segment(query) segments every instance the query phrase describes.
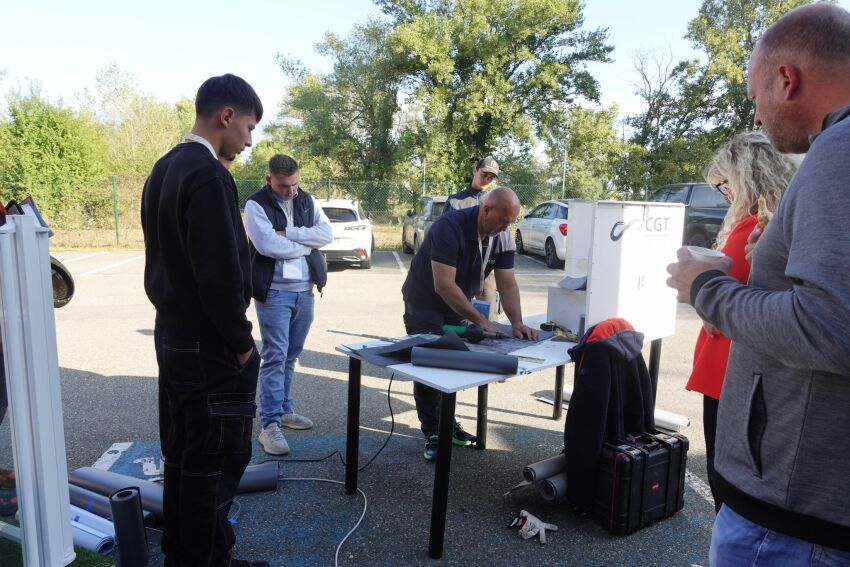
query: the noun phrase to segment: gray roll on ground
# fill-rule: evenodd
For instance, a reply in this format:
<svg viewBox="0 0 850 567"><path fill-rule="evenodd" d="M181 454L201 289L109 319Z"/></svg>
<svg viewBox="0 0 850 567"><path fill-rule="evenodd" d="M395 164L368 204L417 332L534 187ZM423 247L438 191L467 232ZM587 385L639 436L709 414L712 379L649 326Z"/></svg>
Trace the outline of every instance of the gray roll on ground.
<svg viewBox="0 0 850 567"><path fill-rule="evenodd" d="M112 518L111 508L108 497L73 484L69 484L69 495L71 504L85 510L93 513L101 517L111 520ZM145 523L149 523L152 518L152 514L145 509L144 514Z"/></svg>
<svg viewBox="0 0 850 567"><path fill-rule="evenodd" d="M545 460L530 464L523 468L522 474L525 480L530 481L535 481L543 479L565 471L566 467L566 458L563 453Z"/></svg>
<svg viewBox="0 0 850 567"><path fill-rule="evenodd" d="M538 492L545 500L550 501L558 499L566 495L567 481L567 476L566 472L563 472L545 479L538 485Z"/></svg>
<svg viewBox="0 0 850 567"><path fill-rule="evenodd" d="M261 464L248 466L242 476L237 489L238 494L253 492L274 491L277 487L279 471L277 462L273 461Z"/></svg>
<svg viewBox="0 0 850 567"><path fill-rule="evenodd" d="M116 543L121 567L144 567L148 565L150 556L148 542L142 515L142 505L140 491L135 487L128 487L117 491L110 496L110 502L112 509Z"/></svg>
<svg viewBox="0 0 850 567"><path fill-rule="evenodd" d="M138 487L140 493L142 508L151 512L158 523L164 521L163 509L163 485L109 471L88 467L84 467L69 473L69 483L106 496L110 496L117 491L130 486Z"/></svg>
<svg viewBox="0 0 850 567"><path fill-rule="evenodd" d="M458 370L472 371L510 375L516 374L518 370L518 359L514 356L480 352L460 351L419 347L413 347L411 355L411 361L414 365L434 367Z"/></svg>

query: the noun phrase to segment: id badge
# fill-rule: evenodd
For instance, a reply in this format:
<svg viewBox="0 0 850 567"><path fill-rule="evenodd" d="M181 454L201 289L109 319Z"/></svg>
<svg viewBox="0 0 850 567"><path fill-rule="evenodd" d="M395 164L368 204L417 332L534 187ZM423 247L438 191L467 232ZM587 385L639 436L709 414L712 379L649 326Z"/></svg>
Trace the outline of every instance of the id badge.
<svg viewBox="0 0 850 567"><path fill-rule="evenodd" d="M284 260L283 271L283 278L286 280L301 280L303 273L302 266L303 258L297 258Z"/></svg>

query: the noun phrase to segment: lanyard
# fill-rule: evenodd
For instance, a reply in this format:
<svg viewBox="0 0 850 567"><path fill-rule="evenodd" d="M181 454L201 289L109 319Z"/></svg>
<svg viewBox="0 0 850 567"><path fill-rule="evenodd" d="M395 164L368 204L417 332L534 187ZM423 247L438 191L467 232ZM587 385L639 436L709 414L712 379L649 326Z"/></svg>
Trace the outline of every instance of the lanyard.
<svg viewBox="0 0 850 567"><path fill-rule="evenodd" d="M481 241L479 238L478 241L479 255L482 259L479 285L478 290L479 294L483 288L483 284L485 277L485 269L491 252L493 247L493 243L494 237L490 236L488 240L488 245L486 254L483 253Z"/></svg>

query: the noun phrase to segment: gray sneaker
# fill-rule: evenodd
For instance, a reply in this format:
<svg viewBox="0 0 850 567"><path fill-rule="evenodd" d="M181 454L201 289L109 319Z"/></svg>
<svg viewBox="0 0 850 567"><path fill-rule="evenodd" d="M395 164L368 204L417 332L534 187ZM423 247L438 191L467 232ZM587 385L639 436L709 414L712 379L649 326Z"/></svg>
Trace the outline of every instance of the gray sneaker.
<svg viewBox="0 0 850 567"><path fill-rule="evenodd" d="M261 432L258 439L265 452L272 455L285 455L290 452L290 448L281 430L279 425L273 422L266 426Z"/></svg>
<svg viewBox="0 0 850 567"><path fill-rule="evenodd" d="M312 429L314 426L313 422L308 418L296 413L286 413L281 416L281 426L293 429L299 430Z"/></svg>

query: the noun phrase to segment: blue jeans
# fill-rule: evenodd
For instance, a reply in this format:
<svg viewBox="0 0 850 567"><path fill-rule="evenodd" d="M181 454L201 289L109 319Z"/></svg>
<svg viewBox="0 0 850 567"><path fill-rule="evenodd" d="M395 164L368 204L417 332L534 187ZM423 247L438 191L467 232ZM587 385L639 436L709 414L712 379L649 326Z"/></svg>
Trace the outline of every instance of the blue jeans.
<svg viewBox="0 0 850 567"><path fill-rule="evenodd" d="M262 340L260 376L260 415L263 427L275 422L279 425L281 414L294 412L294 404L290 393L296 360L301 353L313 319L314 301L312 291L293 292L270 289L265 302L255 302Z"/></svg>
<svg viewBox="0 0 850 567"><path fill-rule="evenodd" d="M710 549L710 566L715 567L755 567L792 566L833 567L850 565L850 551L843 551L818 545L770 530L743 518L727 506L723 505L714 523Z"/></svg>

